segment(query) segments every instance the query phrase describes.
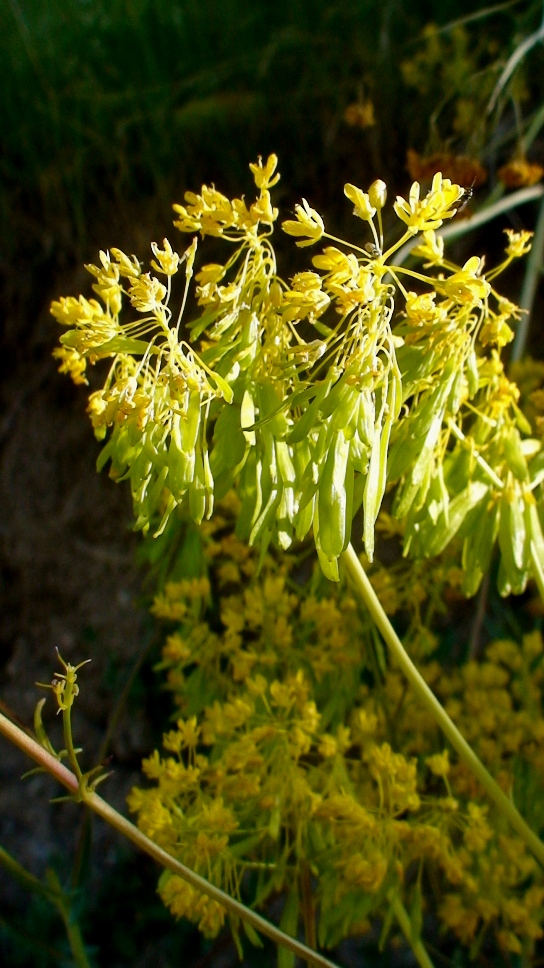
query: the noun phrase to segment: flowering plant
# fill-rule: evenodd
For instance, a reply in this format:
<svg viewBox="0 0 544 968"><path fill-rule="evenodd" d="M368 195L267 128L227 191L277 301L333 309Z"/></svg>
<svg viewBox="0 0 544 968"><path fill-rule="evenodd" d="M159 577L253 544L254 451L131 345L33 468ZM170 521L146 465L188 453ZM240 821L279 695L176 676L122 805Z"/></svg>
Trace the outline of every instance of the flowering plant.
<svg viewBox="0 0 544 968"><path fill-rule="evenodd" d="M143 765L155 788L131 792L130 803L146 836L233 895L239 895L245 875L256 877L256 904L278 890L287 890L282 929L294 936L302 913L308 946L329 946L365 925L374 912L398 920L422 966L431 964L420 938L423 870L430 864L443 881L442 920L465 942L480 943L491 924L503 949L526 950L538 935L542 890L531 855L544 862L544 847L485 765L490 750L471 748L409 658L386 613L392 597L386 580L377 594L351 544L353 519L359 513L367 568L374 561L376 522L401 535L404 553L417 563L446 554L464 595L475 595L499 547L499 593L522 592L531 577L544 594L543 445L519 406L519 389L505 374L501 353L521 312L493 288L496 276L530 247L530 232L509 232L504 259L487 273L476 255L458 267L446 257L439 229L463 206L464 189L438 173L423 198L418 182L392 206L403 227L399 238L386 245L383 217L388 191L379 179L366 191L348 183L344 191L369 238L358 245L329 234L322 217L304 200L282 227L301 249L326 241L309 266L286 280L279 276L271 238L278 215L270 194L279 177L275 155L250 166L259 194L252 204L205 186L175 206L177 228L194 236L186 250L177 253L168 240L152 245L151 273L119 249L100 253L100 264L89 266L97 299L65 297L53 303L52 313L66 329L56 354L77 383L87 382L87 365L110 360L104 386L90 394L89 410L96 436L105 442L98 462L116 481L130 480L137 528L158 538L178 529L180 512L203 528L212 560L229 544L214 580L231 591L220 599L221 635L209 628L206 579L166 586L153 605L156 615L182 623L169 637L162 659L183 714L164 741L167 757L155 752ZM171 870L161 878L160 893L175 914L191 916L210 936L224 923L224 905ZM440 726L466 770L525 846L490 826L472 788L457 794L449 785L449 753L432 741L434 722ZM323 595L299 588L290 571L293 555L304 541L314 543L323 577L340 584L342 562L354 589ZM428 719L399 753L391 746L409 701L394 699L401 672ZM464 917L499 850L517 853L519 863L498 879L497 895ZM223 263L199 263L196 233L225 241L233 250ZM413 254L424 262L422 271L395 264L394 256L419 234ZM227 497L235 512L234 534L220 534L222 517L213 508ZM421 873L408 891L411 921L402 902L405 877L415 864ZM527 881L525 921L516 915L514 892ZM388 671L375 628L391 649L393 667ZM421 621L411 629L428 642L431 627ZM438 693L445 692L435 670L425 668ZM413 753L424 757L427 773L419 776ZM391 516L381 510L387 489L391 490ZM367 605L371 617L360 618L358 602ZM184 280L174 309L178 273Z"/></svg>

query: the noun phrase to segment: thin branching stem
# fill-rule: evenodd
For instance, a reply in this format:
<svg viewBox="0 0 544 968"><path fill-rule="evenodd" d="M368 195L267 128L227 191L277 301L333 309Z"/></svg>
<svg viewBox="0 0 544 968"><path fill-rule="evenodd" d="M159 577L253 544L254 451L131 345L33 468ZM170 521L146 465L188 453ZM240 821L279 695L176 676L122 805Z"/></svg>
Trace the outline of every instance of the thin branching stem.
<svg viewBox="0 0 544 968"><path fill-rule="evenodd" d="M335 964L297 940L289 936L262 917L181 863L148 838L133 824L112 807L96 793L82 788L76 776L68 768L39 745L40 744L0 713L0 733L63 785L74 797L83 799L86 805L106 822L161 865L181 877L189 884L226 908L232 916L246 922L276 943L290 950L299 957L318 968L338 968Z"/></svg>

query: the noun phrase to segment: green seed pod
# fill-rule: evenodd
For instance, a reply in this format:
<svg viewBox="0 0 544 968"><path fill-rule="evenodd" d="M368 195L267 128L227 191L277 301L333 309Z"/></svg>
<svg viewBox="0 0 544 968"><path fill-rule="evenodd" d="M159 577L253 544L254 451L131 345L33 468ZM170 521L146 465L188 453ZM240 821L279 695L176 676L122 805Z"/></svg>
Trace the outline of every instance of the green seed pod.
<svg viewBox="0 0 544 968"><path fill-rule="evenodd" d="M345 438L343 432L339 431L328 453L320 479L318 491L319 535L320 547L327 558L334 559L340 555L344 547L347 530L347 522L346 518L347 506L346 489L345 485L346 479L347 463L349 455L349 443Z"/></svg>
<svg viewBox="0 0 544 968"><path fill-rule="evenodd" d="M210 456L210 463L214 477L217 481L219 476L225 472L231 472L227 489L229 489L235 476L239 471L249 451L249 446L241 426L241 413L239 407L233 404L229 406L223 406L215 424L213 438L213 446Z"/></svg>
<svg viewBox="0 0 544 968"><path fill-rule="evenodd" d="M455 416L459 411L463 398L463 394L465 382L463 370L460 370L456 375L453 381L448 398L446 406L446 412Z"/></svg>
<svg viewBox="0 0 544 968"><path fill-rule="evenodd" d="M257 504L261 499L260 483L261 463L257 458L256 449L252 448L240 475L239 488L239 493L242 503L237 519L235 533L240 540L247 541L251 532L252 524L258 514Z"/></svg>
<svg viewBox="0 0 544 968"><path fill-rule="evenodd" d="M97 459L96 464L97 471L100 473L107 463L113 456L115 448L115 439L112 435L100 452Z"/></svg>
<svg viewBox="0 0 544 968"><path fill-rule="evenodd" d="M317 389L311 402L300 418L295 421L294 425L287 438L289 444L294 444L306 439L316 424L321 423L320 416L320 407L327 396L333 383L337 376L336 371L333 375L329 374L326 380L317 385ZM292 403L296 404L296 398Z"/></svg>
<svg viewBox="0 0 544 968"><path fill-rule="evenodd" d="M189 509L191 516L196 524L200 525L206 513L206 490L204 482L204 466L202 453L199 449L195 455L195 471L193 479L189 486Z"/></svg>
<svg viewBox="0 0 544 968"><path fill-rule="evenodd" d="M524 514L524 502L521 493L516 489L512 496L511 507L510 533L512 550L514 561L517 567L521 571L527 571L529 567L530 546L527 536Z"/></svg>
<svg viewBox="0 0 544 968"><path fill-rule="evenodd" d="M471 481L466 489L452 499L449 505L447 522L443 512L438 518L435 525L430 530L429 541L425 543L427 556L430 557L441 553L457 533L469 511L485 498L489 491L488 485L480 481ZM422 539L424 542L426 537L422 535Z"/></svg>
<svg viewBox="0 0 544 968"><path fill-rule="evenodd" d="M525 482L529 480L529 473L526 459L522 451L519 433L514 427L510 427L503 434L501 439L503 447L504 456L508 466L516 478L520 481Z"/></svg>
<svg viewBox="0 0 544 968"><path fill-rule="evenodd" d="M296 532L296 537L298 541L302 541L306 536L311 528L314 516L314 508L316 500L315 495L308 499L302 508L297 513L295 518Z"/></svg>
<svg viewBox="0 0 544 968"><path fill-rule="evenodd" d="M179 424L180 416L176 413L173 419L172 430L167 459L169 470L168 478L170 491L175 497L177 501L181 500L194 476L195 462L195 453L186 454L181 448L181 436Z"/></svg>
<svg viewBox="0 0 544 968"><path fill-rule="evenodd" d="M351 539L351 534L354 511L355 474L353 463L349 454L346 469L345 487L346 495L346 531L342 551L346 551Z"/></svg>
<svg viewBox="0 0 544 968"><path fill-rule="evenodd" d="M158 507L166 481L168 474L168 467L164 465L155 481L150 488L151 478L148 482L146 487L138 495L139 512L137 520L134 526L135 531L146 529L149 525L151 519Z"/></svg>
<svg viewBox="0 0 544 968"><path fill-rule="evenodd" d="M118 479L130 479L133 491L137 490L141 485L144 480L148 480L153 471L153 464L146 453L142 450L134 460L130 468L123 477Z"/></svg>
<svg viewBox="0 0 544 968"><path fill-rule="evenodd" d="M322 571L325 577L330 581L339 582L339 572L338 559L334 558L330 559L324 554L320 548L317 548L318 559Z"/></svg>
<svg viewBox="0 0 544 968"><path fill-rule="evenodd" d="M468 598L473 597L478 591L484 575L472 557L467 564L463 564L463 571L462 590L464 595Z"/></svg>
<svg viewBox="0 0 544 968"><path fill-rule="evenodd" d="M322 425L313 449L312 458L312 462L321 465L329 452L333 442L334 435L329 421Z"/></svg>
<svg viewBox="0 0 544 968"><path fill-rule="evenodd" d="M296 505L298 506L299 512L304 510L317 492L321 470L321 466L310 460L307 466L297 488L296 495Z"/></svg>
<svg viewBox="0 0 544 968"><path fill-rule="evenodd" d="M502 596L512 593L519 594L524 590L528 577L528 570L523 570L517 562L523 563L525 556L520 540L516 533L519 523L519 506L516 493L509 487L504 487L501 497L500 522L498 537L501 554L501 563L499 571L499 591ZM524 545L526 536L524 523L522 537Z"/></svg>
<svg viewBox="0 0 544 968"><path fill-rule="evenodd" d="M272 525L276 518L276 513L280 503L282 494L282 488L276 486L271 491L267 501L260 513L252 528L249 539L250 546L253 546L262 537L265 532L272 529Z"/></svg>
<svg viewBox="0 0 544 968"><path fill-rule="evenodd" d="M277 460L277 464L280 477L284 485L294 485L296 478L295 468L291 456L292 450L285 441L275 441L275 451Z"/></svg>
<svg viewBox="0 0 544 968"><path fill-rule="evenodd" d="M125 472L126 468L132 464L137 456L142 450L141 434L136 443L131 438L131 428L126 425L123 425L118 428L114 428L112 437L113 443L112 466L116 471L116 477Z"/></svg>
<svg viewBox="0 0 544 968"><path fill-rule="evenodd" d="M397 496L394 509L394 515L401 520L410 510L413 504L417 510L425 501L433 469L433 455L442 426L443 418L443 411L435 415L429 425L425 439L418 439L418 455L413 467L402 489Z"/></svg>
<svg viewBox="0 0 544 968"><path fill-rule="evenodd" d="M486 575L490 567L493 550L497 539L500 523L500 501L494 497L485 505L485 513L483 517L478 530L479 538L477 545L477 564L481 571Z"/></svg>
<svg viewBox="0 0 544 968"><path fill-rule="evenodd" d="M153 534L154 539L155 538L159 537L164 531L171 515L177 504L176 500L172 494L170 494L167 501L166 507L161 520L157 529Z"/></svg>
<svg viewBox="0 0 544 968"><path fill-rule="evenodd" d="M415 484L419 473L424 474L426 457L422 458L422 450L425 446L428 454L435 444L430 447L432 437L436 443L444 417L444 409L455 374L451 372L447 378L425 397L401 426L401 430L391 447L389 458L389 480L394 481L406 474L411 463L420 460L422 466L416 473Z"/></svg>
<svg viewBox="0 0 544 968"><path fill-rule="evenodd" d="M360 401L360 392L356 387L346 386L345 392L341 397L330 419L331 426L334 432L343 431L347 440L346 432L352 422L354 422L353 433L355 429L354 419L357 414ZM352 432L349 437L353 436Z"/></svg>
<svg viewBox="0 0 544 968"><path fill-rule="evenodd" d="M276 512L278 542L281 548L285 551L291 546L293 538L294 505L293 494L293 489L290 487L286 488L284 487L282 491L281 498Z"/></svg>
<svg viewBox="0 0 544 968"><path fill-rule="evenodd" d="M211 471L209 455L206 447L203 453L204 481L204 487L206 495L206 501L207 507L205 517L209 520L213 514L214 502L214 479Z"/></svg>
<svg viewBox="0 0 544 968"><path fill-rule="evenodd" d="M255 406L253 398L248 389L246 389L242 400L240 417L241 427L247 442L250 446L255 446L256 442L255 430L246 430L245 428L251 427L256 423L255 412Z"/></svg>
<svg viewBox="0 0 544 968"><path fill-rule="evenodd" d="M309 442L307 438L290 447L295 475L295 485L299 483L311 459L311 451Z"/></svg>
<svg viewBox="0 0 544 968"><path fill-rule="evenodd" d="M462 557L463 577L463 592L467 597L471 597L477 592L483 577L488 571L499 528L499 501L492 497L490 501L485 500L470 512L460 530L465 529L466 533L463 545Z"/></svg>
<svg viewBox="0 0 544 968"><path fill-rule="evenodd" d="M341 416L340 418L343 426L347 425L356 397L358 392L356 388L346 382L346 374L344 373L333 386L320 407L320 415L323 420L327 420L340 411Z"/></svg>
<svg viewBox="0 0 544 968"><path fill-rule="evenodd" d="M191 390L189 393L189 399L186 411L180 425L180 429L182 441L182 448L185 453L190 454L194 451L198 435L200 425L201 407L201 396L199 390Z"/></svg>
<svg viewBox="0 0 544 968"><path fill-rule="evenodd" d="M532 493L526 493L524 512L526 529L530 550L533 575L537 570L544 574L544 537L537 506Z"/></svg>
<svg viewBox="0 0 544 968"><path fill-rule="evenodd" d="M364 541L366 554L370 562L373 560L375 523L379 512L385 491L387 476L387 466L388 450L395 406L395 399L396 388L395 383L391 382L388 389L388 398L387 411L381 433L379 427L375 428L374 437L370 455L364 495Z"/></svg>
<svg viewBox="0 0 544 968"><path fill-rule="evenodd" d="M357 432L361 442L369 448L372 447L374 435L375 417L375 403L374 394L368 390L364 390L360 395L359 405L357 413Z"/></svg>
<svg viewBox="0 0 544 968"><path fill-rule="evenodd" d="M258 402L259 410L259 423L264 424L259 430L266 430L275 437L280 439L286 437L291 428L286 412L285 401L280 398L274 385L270 382L257 384L256 391L256 398Z"/></svg>

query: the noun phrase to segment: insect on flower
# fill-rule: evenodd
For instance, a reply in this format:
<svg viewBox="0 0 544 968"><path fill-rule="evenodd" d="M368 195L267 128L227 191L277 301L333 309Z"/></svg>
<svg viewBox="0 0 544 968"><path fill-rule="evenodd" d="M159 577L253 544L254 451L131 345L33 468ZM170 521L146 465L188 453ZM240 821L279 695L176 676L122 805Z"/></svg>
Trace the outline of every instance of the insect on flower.
<svg viewBox="0 0 544 968"><path fill-rule="evenodd" d="M464 189L460 200L461 202L460 206L457 209L457 214L463 211L471 200L474 194L474 190L476 178L474 178L470 186Z"/></svg>

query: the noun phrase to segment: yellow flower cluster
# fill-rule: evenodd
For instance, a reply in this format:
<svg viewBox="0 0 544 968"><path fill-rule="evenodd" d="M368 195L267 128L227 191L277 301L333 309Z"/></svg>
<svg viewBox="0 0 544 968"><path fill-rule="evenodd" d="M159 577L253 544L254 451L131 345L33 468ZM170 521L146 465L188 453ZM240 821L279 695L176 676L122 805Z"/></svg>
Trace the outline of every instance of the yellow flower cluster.
<svg viewBox="0 0 544 968"><path fill-rule="evenodd" d="M471 774L444 749L436 726L379 651L367 616L360 614L347 588L328 584L316 573L302 585L296 557L266 555L257 578L255 555L231 533L239 504L231 496L206 527L205 548L212 586L219 589L220 629L209 599L207 582L171 582L157 598L155 611L175 625L164 646L161 665L179 711L176 726L163 737L164 753L154 752L142 765L151 787L133 790L128 800L142 830L188 865L239 897L249 870L261 905L273 891L296 891L302 902L308 867L314 877L319 943L329 948L348 935L370 929L369 915L387 919L391 896L402 896L409 906L414 889L413 871L418 869L442 924L474 952L489 937L503 951L530 953L543 930L544 883L538 866L518 839L487 812ZM430 627L442 609L445 595L456 596L461 577L452 565L453 553L437 565L399 561L390 573L377 563L369 574L380 594L394 586L389 610L404 614L410 651L423 658L422 673L481 757L509 793L513 792L526 814L544 768L543 643L539 632L524 636L521 646L507 640L489 645L483 660L444 671L430 655L437 644ZM165 873L159 884L160 895L175 917L188 917L210 936L223 925L224 911L177 878ZM379 530L388 535L392 522L384 515Z"/></svg>
<svg viewBox="0 0 544 968"><path fill-rule="evenodd" d="M197 525L211 518L215 499L235 487L241 502L237 538L266 550L270 540L286 550L312 532L325 576L338 581L338 559L350 542L353 514L362 506L364 547L369 561L373 558L376 521L388 483L398 485L392 513L405 524L405 550L418 556L439 554L472 515L480 515L490 527L471 529L463 552L464 592L476 592L498 540L502 561L498 584L503 594L522 591L532 571L532 548L544 564L544 539L536 506L544 497L529 465L540 449L517 406L517 389L506 379L499 351L512 337L519 310L496 293L491 282L512 260L528 252L529 232L509 232L504 261L484 275L483 260L474 255L460 268L448 260L436 231L460 209L465 190L437 172L427 193L414 181L407 199L398 196L393 206L404 233L387 248L381 218L388 197L385 183L378 178L366 191L348 182L343 189L371 239L363 247L331 237L320 214L304 199L282 228L301 247L328 241L307 267L286 281L278 275L271 237L278 214L269 194L279 179L275 154L250 166L258 192L255 202L227 198L213 186L186 193L184 205L175 205L177 228L232 245L227 261L196 265L197 235L185 251L177 252L168 240L153 245L149 271L119 249L101 253L98 265L88 265L97 299L65 297L52 303L52 313L66 329L57 352L61 369L85 383L87 363L110 360L104 387L90 394L89 411L96 435L107 439L98 466L111 462L111 477L130 481L138 529L161 535L177 505L185 505ZM415 251L433 275L392 264L391 256L418 233L422 237ZM185 324L185 307L197 303L196 317ZM178 311L172 309L182 268ZM194 274L193 301L187 302Z"/></svg>

